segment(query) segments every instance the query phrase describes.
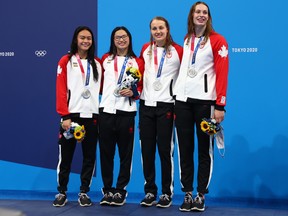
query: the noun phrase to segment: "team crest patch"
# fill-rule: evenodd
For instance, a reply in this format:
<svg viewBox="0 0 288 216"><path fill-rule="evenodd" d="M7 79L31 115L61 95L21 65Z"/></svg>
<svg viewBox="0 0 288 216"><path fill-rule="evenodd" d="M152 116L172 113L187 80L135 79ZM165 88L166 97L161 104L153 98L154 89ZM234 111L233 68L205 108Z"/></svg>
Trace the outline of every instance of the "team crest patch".
<svg viewBox="0 0 288 216"><path fill-rule="evenodd" d="M221 104L225 104L226 98L225 96L222 96L220 102Z"/></svg>
<svg viewBox="0 0 288 216"><path fill-rule="evenodd" d="M113 60L113 56L111 55L107 57L107 64L110 64Z"/></svg>

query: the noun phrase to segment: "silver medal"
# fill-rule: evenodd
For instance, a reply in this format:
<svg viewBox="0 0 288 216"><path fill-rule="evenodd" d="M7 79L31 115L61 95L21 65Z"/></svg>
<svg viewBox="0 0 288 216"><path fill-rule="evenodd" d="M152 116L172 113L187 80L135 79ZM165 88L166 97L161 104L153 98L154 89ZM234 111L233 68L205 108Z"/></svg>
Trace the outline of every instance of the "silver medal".
<svg viewBox="0 0 288 216"><path fill-rule="evenodd" d="M91 92L87 89L86 89L81 93L83 94L81 94L84 99L86 99L90 98L91 94Z"/></svg>
<svg viewBox="0 0 288 216"><path fill-rule="evenodd" d="M197 72L194 67L190 68L188 70L188 76L192 78L194 78L197 74Z"/></svg>
<svg viewBox="0 0 288 216"><path fill-rule="evenodd" d="M119 92L120 92L122 88L120 84L119 83L113 92L114 96L119 97L121 96Z"/></svg>
<svg viewBox="0 0 288 216"><path fill-rule="evenodd" d="M113 91L114 96L119 97L120 95L119 91L120 93L120 88L117 87L114 91L114 93Z"/></svg>
<svg viewBox="0 0 288 216"><path fill-rule="evenodd" d="M160 81L158 80L156 80L153 84L154 89L155 91L159 91L162 87L162 85Z"/></svg>

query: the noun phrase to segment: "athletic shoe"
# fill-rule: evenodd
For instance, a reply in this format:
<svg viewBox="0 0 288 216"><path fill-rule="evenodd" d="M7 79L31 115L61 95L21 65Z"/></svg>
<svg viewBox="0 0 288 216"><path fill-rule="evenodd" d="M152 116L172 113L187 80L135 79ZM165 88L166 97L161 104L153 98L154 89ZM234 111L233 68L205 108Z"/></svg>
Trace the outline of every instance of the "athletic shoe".
<svg viewBox="0 0 288 216"><path fill-rule="evenodd" d="M179 208L180 211L184 211L187 212L191 211L193 202L192 194L188 193L186 193L184 199L183 203L182 204Z"/></svg>
<svg viewBox="0 0 288 216"><path fill-rule="evenodd" d="M85 193L79 193L78 196L79 194L78 204L79 202L80 206L84 207L91 206L92 204L90 197Z"/></svg>
<svg viewBox="0 0 288 216"><path fill-rule="evenodd" d="M192 206L192 210L199 211L204 211L205 209L205 202L204 195L203 195L199 193L198 193L196 197L193 202Z"/></svg>
<svg viewBox="0 0 288 216"><path fill-rule="evenodd" d="M55 198L54 203L53 201L53 206L57 207L61 207L65 206L65 205L68 201L67 197L65 193L60 193L56 195Z"/></svg>
<svg viewBox="0 0 288 216"><path fill-rule="evenodd" d="M103 196L103 197L100 202L100 205L110 205L111 201L112 201L113 193L111 192L106 192Z"/></svg>
<svg viewBox="0 0 288 216"><path fill-rule="evenodd" d="M148 207L153 205L156 204L156 199L155 195L151 193L147 193L144 198L140 203L141 206L146 206Z"/></svg>
<svg viewBox="0 0 288 216"><path fill-rule="evenodd" d="M124 204L126 201L126 193L121 194L121 193L118 192L114 194L111 201L110 205L120 206L124 205Z"/></svg>
<svg viewBox="0 0 288 216"><path fill-rule="evenodd" d="M159 207L166 208L171 206L172 202L172 200L170 196L166 194L162 194L164 195L160 195L160 198L156 206Z"/></svg>

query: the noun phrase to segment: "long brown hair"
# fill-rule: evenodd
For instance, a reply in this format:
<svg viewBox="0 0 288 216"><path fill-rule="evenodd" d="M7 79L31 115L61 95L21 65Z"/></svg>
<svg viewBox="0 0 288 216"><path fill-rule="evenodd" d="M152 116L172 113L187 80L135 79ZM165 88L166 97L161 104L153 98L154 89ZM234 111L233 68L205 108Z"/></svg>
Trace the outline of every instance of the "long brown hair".
<svg viewBox="0 0 288 216"><path fill-rule="evenodd" d="M206 43L209 37L209 36L214 29L213 28L212 22L212 18L209 6L204 2L200 1L194 3L191 7L188 17L187 34L186 36L189 38L193 35L191 34L195 34L195 25L193 21L194 13L197 5L201 4L205 5L208 9L208 20L206 26L206 28L204 32L204 42Z"/></svg>
<svg viewBox="0 0 288 216"><path fill-rule="evenodd" d="M157 16L155 17L151 20L149 26L151 30L151 23L155 20L159 20L164 22L168 31L167 34L165 43L165 47L164 47L167 52L169 47L173 42L173 39L170 33L170 26L168 22L165 18L160 16ZM151 48L154 42L154 40L152 34L150 34L150 43L151 47L150 45Z"/></svg>

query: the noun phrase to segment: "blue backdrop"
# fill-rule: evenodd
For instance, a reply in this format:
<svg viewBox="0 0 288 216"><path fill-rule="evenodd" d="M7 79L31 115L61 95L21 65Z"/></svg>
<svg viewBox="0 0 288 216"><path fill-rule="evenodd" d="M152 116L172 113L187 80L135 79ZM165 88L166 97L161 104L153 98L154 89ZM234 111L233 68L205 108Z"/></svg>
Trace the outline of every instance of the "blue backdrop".
<svg viewBox="0 0 288 216"><path fill-rule="evenodd" d="M0 190L17 190L56 191L56 167L58 158L57 134L59 118L55 111L55 84L57 63L60 57L68 51L74 28L78 25L87 25L94 29L97 42L97 54L100 58L109 49L110 33L115 26L124 25L130 30L133 36L133 49L138 55L143 44L149 40L149 21L157 15L166 17L170 23L173 39L181 45L186 31L188 12L194 1L181 0L157 1L148 0L141 2L128 0L123 4L113 0L84 0L86 7L81 8L76 0L48 1L27 0L23 1L1 1L0 6L1 33L0 38L0 65L1 77L0 81L2 121L0 125L1 135L0 166L1 173ZM226 119L223 124L225 131L226 154L223 159L215 150L215 163L209 196L213 197L256 198L288 200L288 188L286 184L288 176L288 163L286 154L288 150L287 121L286 108L288 104L286 86L288 76L285 67L287 40L281 38L288 32L285 28L287 1L279 0L275 9L274 4L247 0L221 0L217 1L207 0L211 10L215 30L225 36L229 44L230 64ZM129 193L142 193L144 181L142 173L138 135L136 131L132 176L128 189ZM69 191L79 191L79 169L81 151L76 151ZM181 194L179 178L177 150L175 153L175 194ZM100 191L102 184L98 162L96 175L91 190ZM160 172L158 172L157 181L160 187ZM24 176L20 182L18 175ZM159 159L156 162L159 167Z"/></svg>

